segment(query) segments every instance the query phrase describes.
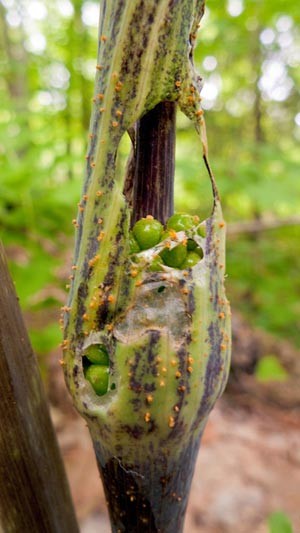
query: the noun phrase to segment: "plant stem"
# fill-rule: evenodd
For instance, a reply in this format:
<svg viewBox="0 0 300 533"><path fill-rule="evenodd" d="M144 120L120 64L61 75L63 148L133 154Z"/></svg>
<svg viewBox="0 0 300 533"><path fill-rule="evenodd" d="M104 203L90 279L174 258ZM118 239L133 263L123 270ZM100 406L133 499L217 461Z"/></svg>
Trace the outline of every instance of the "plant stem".
<svg viewBox="0 0 300 533"><path fill-rule="evenodd" d="M176 116L176 103L164 101L160 103L153 109L142 117L137 123L136 138L136 161L134 181L133 214L133 223L142 217L149 214L153 216L164 224L173 213L174 207L174 181L175 159L175 138Z"/></svg>
<svg viewBox="0 0 300 533"><path fill-rule="evenodd" d="M0 308L0 399L0 495L0 529L8 533L30 532L35 533L77 533L78 529L64 469L51 421L36 359L33 353L23 320L14 287L8 271L2 244L0 242L0 285L1 289Z"/></svg>

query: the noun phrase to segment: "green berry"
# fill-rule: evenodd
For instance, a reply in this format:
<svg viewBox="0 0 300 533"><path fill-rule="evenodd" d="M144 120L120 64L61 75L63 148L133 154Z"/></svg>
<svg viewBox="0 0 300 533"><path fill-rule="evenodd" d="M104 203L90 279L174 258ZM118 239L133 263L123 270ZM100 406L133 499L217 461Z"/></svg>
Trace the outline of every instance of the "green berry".
<svg viewBox="0 0 300 533"><path fill-rule="evenodd" d="M91 364L87 369L85 373L85 377L91 384L96 394L100 396L105 394L108 390L109 368L108 366L97 365Z"/></svg>
<svg viewBox="0 0 300 533"><path fill-rule="evenodd" d="M196 247L194 251L200 258L201 259L202 259L204 254L203 253L203 249L201 247L197 247L197 249Z"/></svg>
<svg viewBox="0 0 300 533"><path fill-rule="evenodd" d="M193 251L189 251L191 252L188 252L186 257L184 261L181 265L181 269L186 269L191 268L196 265L199 261L200 259L199 255L195 252Z"/></svg>
<svg viewBox="0 0 300 533"><path fill-rule="evenodd" d="M172 229L176 231L183 231L191 229L194 225L194 221L192 216L187 214L176 213L170 217L167 223L167 227L168 229Z"/></svg>
<svg viewBox="0 0 300 533"><path fill-rule="evenodd" d="M201 224L197 229L197 231L198 235L204 238L206 235L206 228L205 224Z"/></svg>
<svg viewBox="0 0 300 533"><path fill-rule="evenodd" d="M155 256L149 267L149 271L155 272L160 271L163 269L162 266L162 258L159 256Z"/></svg>
<svg viewBox="0 0 300 533"><path fill-rule="evenodd" d="M153 218L142 218L141 220L137 221L133 228L133 234L141 250L145 250L151 248L157 244L160 240L163 229L162 224L157 220Z"/></svg>
<svg viewBox="0 0 300 533"><path fill-rule="evenodd" d="M197 243L192 239L188 239L187 242L187 249L188 251L192 251L196 249L197 247Z"/></svg>
<svg viewBox="0 0 300 533"><path fill-rule="evenodd" d="M137 242L132 233L131 231L129 234L129 253L131 254L140 252L140 248Z"/></svg>
<svg viewBox="0 0 300 533"><path fill-rule="evenodd" d="M184 244L180 244L171 249L167 248L165 248L160 254L160 255L166 265L170 267L176 268L180 268L181 265L185 259L187 254L187 249L185 245Z"/></svg>
<svg viewBox="0 0 300 533"><path fill-rule="evenodd" d="M109 363L109 358L108 353L105 346L100 344L93 344L95 345L91 345L85 350L84 355L88 358L90 362L99 365L106 365L106 367Z"/></svg>

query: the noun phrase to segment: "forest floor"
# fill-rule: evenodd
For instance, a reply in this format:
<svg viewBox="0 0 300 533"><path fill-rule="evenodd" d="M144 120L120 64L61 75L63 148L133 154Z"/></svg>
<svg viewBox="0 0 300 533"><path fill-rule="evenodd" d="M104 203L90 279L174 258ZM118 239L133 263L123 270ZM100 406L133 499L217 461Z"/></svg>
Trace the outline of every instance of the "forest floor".
<svg viewBox="0 0 300 533"><path fill-rule="evenodd" d="M226 392L211 414L203 438L196 466L188 507L184 533L268 533L268 517L272 512L281 511L288 515L293 525L295 533L300 529L300 354L287 342L278 340L260 331L251 329L238 315L234 313L233 328L234 351L232 372ZM59 354L54 352L50 358L48 392L53 420L62 452L82 533L109 533L110 529L103 492L88 431L85 423L73 409L58 362ZM287 381L259 384L252 374L254 359L258 359L263 353L276 353L293 377Z"/></svg>

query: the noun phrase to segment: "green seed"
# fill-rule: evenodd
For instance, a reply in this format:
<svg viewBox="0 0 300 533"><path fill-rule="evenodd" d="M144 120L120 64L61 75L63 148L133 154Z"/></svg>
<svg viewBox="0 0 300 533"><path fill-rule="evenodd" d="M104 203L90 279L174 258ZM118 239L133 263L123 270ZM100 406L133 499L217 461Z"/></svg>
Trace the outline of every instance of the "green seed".
<svg viewBox="0 0 300 533"><path fill-rule="evenodd" d="M187 249L188 251L192 251L196 249L197 247L197 243L192 239L188 239L187 242Z"/></svg>
<svg viewBox="0 0 300 533"><path fill-rule="evenodd" d="M194 225L193 217L190 215L186 214L176 213L170 217L167 223L167 227L168 229L172 229L176 231L184 231L192 228Z"/></svg>
<svg viewBox="0 0 300 533"><path fill-rule="evenodd" d="M132 233L131 231L129 234L129 253L131 254L140 252L140 248L137 242Z"/></svg>
<svg viewBox="0 0 300 533"><path fill-rule="evenodd" d="M205 224L201 224L197 229L197 232L199 236L204 237L206 236L206 228Z"/></svg>
<svg viewBox="0 0 300 533"><path fill-rule="evenodd" d="M163 269L162 266L162 258L158 256L156 258L155 256L149 267L149 271L156 272L156 271L160 271Z"/></svg>
<svg viewBox="0 0 300 533"><path fill-rule="evenodd" d="M100 365L108 365L109 363L109 356L107 350L105 346L101 344L95 344L90 346L85 350L84 354L89 360L92 363Z"/></svg>
<svg viewBox="0 0 300 533"><path fill-rule="evenodd" d="M199 255L195 252L191 251L192 252L188 252L186 257L184 261L181 265L181 269L186 269L191 268L196 265L199 261L200 259Z"/></svg>
<svg viewBox="0 0 300 533"><path fill-rule="evenodd" d="M185 245L184 244L180 244L175 247L171 249L165 248L160 254L161 257L166 265L170 267L176 268L180 268L181 265L185 259L187 255L187 249Z"/></svg>
<svg viewBox="0 0 300 533"><path fill-rule="evenodd" d="M142 218L141 220L137 221L133 228L133 234L141 250L145 250L150 248L156 245L160 240L163 229L162 224L158 220L149 218Z"/></svg>
<svg viewBox="0 0 300 533"><path fill-rule="evenodd" d="M108 390L109 366L96 365L92 364L87 369L85 373L85 377L91 384L96 394L100 396L105 394Z"/></svg>
<svg viewBox="0 0 300 533"><path fill-rule="evenodd" d="M197 249L196 247L194 251L200 258L201 259L202 259L204 255L203 250L201 247L197 247Z"/></svg>

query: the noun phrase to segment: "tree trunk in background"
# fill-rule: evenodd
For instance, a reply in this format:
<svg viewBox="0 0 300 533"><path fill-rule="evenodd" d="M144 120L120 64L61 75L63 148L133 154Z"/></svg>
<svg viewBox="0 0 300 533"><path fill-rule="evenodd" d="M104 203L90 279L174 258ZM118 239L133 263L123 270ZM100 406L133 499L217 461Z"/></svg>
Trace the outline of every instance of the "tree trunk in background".
<svg viewBox="0 0 300 533"><path fill-rule="evenodd" d="M0 429L0 525L5 533L77 533L78 529L63 465L50 418L46 400L36 360L31 347L21 313L12 280L9 275L2 244L0 242L0 285L1 289L0 310Z"/></svg>

